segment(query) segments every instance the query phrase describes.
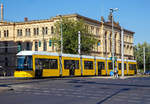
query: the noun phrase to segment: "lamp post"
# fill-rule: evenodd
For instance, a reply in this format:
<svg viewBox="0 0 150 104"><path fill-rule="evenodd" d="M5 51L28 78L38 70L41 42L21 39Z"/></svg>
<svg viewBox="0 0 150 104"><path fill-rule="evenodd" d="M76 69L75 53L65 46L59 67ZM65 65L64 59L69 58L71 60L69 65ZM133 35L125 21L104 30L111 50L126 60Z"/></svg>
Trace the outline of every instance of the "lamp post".
<svg viewBox="0 0 150 104"><path fill-rule="evenodd" d="M144 75L146 71L145 68L145 45L143 48L143 54L144 58L143 56L144 66Z"/></svg>
<svg viewBox="0 0 150 104"><path fill-rule="evenodd" d="M60 29L61 35L61 55L63 52L63 36L62 23L62 15L59 15L61 19Z"/></svg>
<svg viewBox="0 0 150 104"><path fill-rule="evenodd" d="M114 62L115 61L114 58L114 33L113 24L114 26L113 21L113 12L118 10L118 8L113 8L115 9L111 8L110 7L110 11L112 18L111 20L112 24L112 55L113 67L113 73L115 71L114 68L115 67Z"/></svg>
<svg viewBox="0 0 150 104"><path fill-rule="evenodd" d="M122 70L121 68L122 72L122 77L124 77L124 31L122 26L121 28L121 52L122 56L121 54L122 58L121 56L122 62Z"/></svg>

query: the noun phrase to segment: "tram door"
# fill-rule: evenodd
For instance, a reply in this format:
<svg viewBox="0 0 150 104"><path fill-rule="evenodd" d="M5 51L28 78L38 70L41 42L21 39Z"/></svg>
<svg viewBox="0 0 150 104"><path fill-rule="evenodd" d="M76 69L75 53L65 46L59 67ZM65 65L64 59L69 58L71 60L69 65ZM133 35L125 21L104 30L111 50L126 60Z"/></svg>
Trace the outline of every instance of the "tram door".
<svg viewBox="0 0 150 104"><path fill-rule="evenodd" d="M41 60L40 59L36 59L35 62L35 78L42 78L43 69Z"/></svg>
<svg viewBox="0 0 150 104"><path fill-rule="evenodd" d="M102 75L102 71L104 67L104 62L98 62L98 75Z"/></svg>

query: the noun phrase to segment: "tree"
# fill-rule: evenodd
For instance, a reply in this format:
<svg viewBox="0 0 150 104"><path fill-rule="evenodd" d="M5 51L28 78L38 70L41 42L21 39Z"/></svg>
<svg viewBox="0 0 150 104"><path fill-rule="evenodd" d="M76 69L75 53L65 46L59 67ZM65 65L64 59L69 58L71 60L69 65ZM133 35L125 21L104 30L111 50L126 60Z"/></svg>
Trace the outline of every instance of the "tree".
<svg viewBox="0 0 150 104"><path fill-rule="evenodd" d="M53 37L53 41L55 41L55 44L56 42L59 48L59 52L60 51L61 43L60 39L61 35L60 31L61 25L62 23L63 39L63 53L77 54L78 52L78 31L80 31L81 35L81 54L90 54L93 48L93 47L97 42L97 41L94 36L94 35L89 32L85 27L86 27L86 24L81 20L75 20L63 18L62 21L60 21L56 22L55 27L55 37Z"/></svg>
<svg viewBox="0 0 150 104"><path fill-rule="evenodd" d="M134 50L134 54L135 58L137 61L138 67L139 69L143 69L144 64L143 57L144 57L143 52L143 47L145 47L145 57L146 55L145 59L146 65L146 70L150 70L150 44L149 44L146 42L142 43L144 44L137 43L139 44L135 45Z"/></svg>

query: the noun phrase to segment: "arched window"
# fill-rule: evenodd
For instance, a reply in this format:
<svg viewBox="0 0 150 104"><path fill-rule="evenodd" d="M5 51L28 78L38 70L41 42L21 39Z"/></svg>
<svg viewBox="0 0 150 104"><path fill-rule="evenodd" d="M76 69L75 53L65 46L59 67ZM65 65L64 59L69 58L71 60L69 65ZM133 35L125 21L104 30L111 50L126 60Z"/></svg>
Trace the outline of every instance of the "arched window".
<svg viewBox="0 0 150 104"><path fill-rule="evenodd" d="M45 39L43 43L44 47L43 45L43 51L47 51L47 43Z"/></svg>
<svg viewBox="0 0 150 104"><path fill-rule="evenodd" d="M9 58L5 57L5 66L8 66L8 59Z"/></svg>
<svg viewBox="0 0 150 104"><path fill-rule="evenodd" d="M35 41L35 51L38 51L38 43L39 42Z"/></svg>
<svg viewBox="0 0 150 104"><path fill-rule="evenodd" d="M19 53L22 49L22 47L21 42L18 42L17 46L17 50Z"/></svg>
<svg viewBox="0 0 150 104"><path fill-rule="evenodd" d="M27 42L26 45L26 50L30 50L30 42Z"/></svg>
<svg viewBox="0 0 150 104"><path fill-rule="evenodd" d="M51 34L54 34L54 28L55 27L51 26Z"/></svg>

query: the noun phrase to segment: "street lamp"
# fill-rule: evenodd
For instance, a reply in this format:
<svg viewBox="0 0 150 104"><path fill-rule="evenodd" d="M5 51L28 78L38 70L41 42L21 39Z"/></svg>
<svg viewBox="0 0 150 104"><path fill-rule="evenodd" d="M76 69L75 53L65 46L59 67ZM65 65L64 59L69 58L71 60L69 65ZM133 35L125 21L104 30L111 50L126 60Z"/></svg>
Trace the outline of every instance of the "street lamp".
<svg viewBox="0 0 150 104"><path fill-rule="evenodd" d="M63 52L63 36L62 23L62 15L59 15L61 19L60 29L61 35L61 55Z"/></svg>
<svg viewBox="0 0 150 104"><path fill-rule="evenodd" d="M111 18L112 22L112 55L113 67L113 73L115 71L114 68L115 67L114 64L114 33L113 24L114 26L113 21L113 12L118 10L118 8L113 8L115 9L111 8L110 7L110 11L112 19Z"/></svg>

